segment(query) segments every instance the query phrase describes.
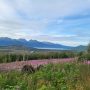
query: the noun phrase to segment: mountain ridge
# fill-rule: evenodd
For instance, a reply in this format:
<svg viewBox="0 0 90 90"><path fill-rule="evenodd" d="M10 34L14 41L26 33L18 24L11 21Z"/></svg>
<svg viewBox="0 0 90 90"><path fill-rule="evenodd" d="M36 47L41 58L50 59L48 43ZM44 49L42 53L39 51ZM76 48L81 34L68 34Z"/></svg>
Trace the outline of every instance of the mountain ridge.
<svg viewBox="0 0 90 90"><path fill-rule="evenodd" d="M35 40L31 40L27 41L26 39L13 39L6 37L0 37L0 46L13 46L11 45L21 46L19 45L29 48L34 48L41 49L39 48L44 49L48 49L46 48L50 49L48 48L53 49L57 48L55 49L67 50L78 50L80 47L81 52L83 49L83 47L85 51L86 46L81 45L76 47L63 45L62 44L58 44L49 42L43 42Z"/></svg>

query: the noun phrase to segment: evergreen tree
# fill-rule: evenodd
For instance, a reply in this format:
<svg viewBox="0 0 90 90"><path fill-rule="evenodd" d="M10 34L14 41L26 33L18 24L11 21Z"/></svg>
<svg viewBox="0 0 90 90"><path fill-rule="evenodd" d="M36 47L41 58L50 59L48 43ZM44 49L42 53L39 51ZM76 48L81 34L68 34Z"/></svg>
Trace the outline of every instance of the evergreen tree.
<svg viewBox="0 0 90 90"><path fill-rule="evenodd" d="M88 45L87 52L90 53L90 42Z"/></svg>

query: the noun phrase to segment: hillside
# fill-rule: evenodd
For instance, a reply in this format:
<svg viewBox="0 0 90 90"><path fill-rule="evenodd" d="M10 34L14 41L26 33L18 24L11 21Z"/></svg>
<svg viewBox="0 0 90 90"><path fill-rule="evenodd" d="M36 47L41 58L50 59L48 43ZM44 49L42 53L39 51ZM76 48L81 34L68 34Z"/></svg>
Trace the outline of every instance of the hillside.
<svg viewBox="0 0 90 90"><path fill-rule="evenodd" d="M32 50L36 48L37 49L42 49L55 50L69 50L82 51L86 49L86 46L82 46L82 45L76 47L61 45L62 44L58 44L47 42L42 42L35 40L30 40L28 41L24 39L13 39L5 37L1 37L0 40L0 48L4 48L2 49L6 48L11 49L11 48L16 49L21 49L22 51L22 49L26 50L30 50L28 49Z"/></svg>

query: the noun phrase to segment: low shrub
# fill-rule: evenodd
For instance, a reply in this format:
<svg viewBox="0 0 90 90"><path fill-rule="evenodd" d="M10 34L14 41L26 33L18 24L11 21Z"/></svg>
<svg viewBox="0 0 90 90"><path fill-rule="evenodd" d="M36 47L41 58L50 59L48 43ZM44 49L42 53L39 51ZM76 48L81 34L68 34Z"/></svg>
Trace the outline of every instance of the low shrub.
<svg viewBox="0 0 90 90"><path fill-rule="evenodd" d="M35 72L35 71L34 67L31 65L24 65L21 71L23 73L30 73L28 74L33 73Z"/></svg>
<svg viewBox="0 0 90 90"><path fill-rule="evenodd" d="M78 61L82 62L87 61L89 61L90 59L90 53L83 52L82 54L79 54L78 59Z"/></svg>

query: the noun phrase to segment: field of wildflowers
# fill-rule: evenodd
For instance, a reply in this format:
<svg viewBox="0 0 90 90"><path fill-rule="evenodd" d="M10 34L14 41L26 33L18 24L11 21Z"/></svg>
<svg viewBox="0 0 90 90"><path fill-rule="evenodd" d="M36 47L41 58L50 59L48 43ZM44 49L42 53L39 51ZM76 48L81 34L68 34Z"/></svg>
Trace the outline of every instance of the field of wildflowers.
<svg viewBox="0 0 90 90"><path fill-rule="evenodd" d="M24 73L17 71L4 72L0 73L0 90L90 90L90 65L83 64L77 63L72 63L54 64L50 63L50 64L45 65L38 70L37 69L34 73L30 73L24 72Z"/></svg>

